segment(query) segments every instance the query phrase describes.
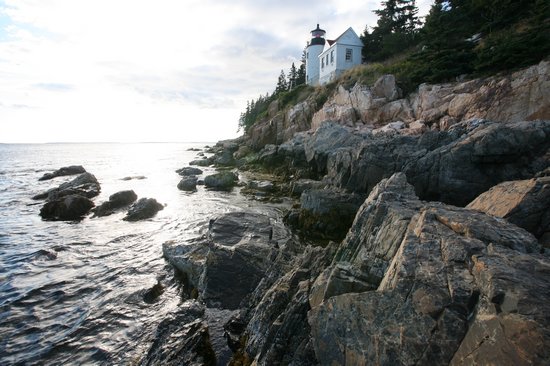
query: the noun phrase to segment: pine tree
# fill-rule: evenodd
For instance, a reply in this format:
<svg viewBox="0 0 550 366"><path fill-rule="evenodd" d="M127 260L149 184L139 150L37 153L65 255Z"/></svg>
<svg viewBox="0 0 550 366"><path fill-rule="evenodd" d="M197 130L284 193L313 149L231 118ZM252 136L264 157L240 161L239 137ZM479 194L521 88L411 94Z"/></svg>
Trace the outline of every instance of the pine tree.
<svg viewBox="0 0 550 366"><path fill-rule="evenodd" d="M296 82L297 78L297 70L294 63L292 63L288 75L288 86L287 84L288 90L292 90L297 84Z"/></svg>
<svg viewBox="0 0 550 366"><path fill-rule="evenodd" d="M275 90L275 94L279 94L288 90L288 85L284 71L285 70L281 70L281 72L278 78L278 81Z"/></svg>

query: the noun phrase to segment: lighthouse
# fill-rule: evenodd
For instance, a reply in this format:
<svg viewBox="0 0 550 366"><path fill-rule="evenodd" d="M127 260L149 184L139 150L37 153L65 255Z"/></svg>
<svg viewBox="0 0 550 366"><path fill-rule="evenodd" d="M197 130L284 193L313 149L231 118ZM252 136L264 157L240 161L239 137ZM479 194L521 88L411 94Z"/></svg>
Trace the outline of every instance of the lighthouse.
<svg viewBox="0 0 550 366"><path fill-rule="evenodd" d="M306 50L306 83L309 85L318 85L319 81L319 75L320 69L319 56L322 52L324 48L325 44L325 30L321 29L317 23L317 28L311 31L311 40Z"/></svg>

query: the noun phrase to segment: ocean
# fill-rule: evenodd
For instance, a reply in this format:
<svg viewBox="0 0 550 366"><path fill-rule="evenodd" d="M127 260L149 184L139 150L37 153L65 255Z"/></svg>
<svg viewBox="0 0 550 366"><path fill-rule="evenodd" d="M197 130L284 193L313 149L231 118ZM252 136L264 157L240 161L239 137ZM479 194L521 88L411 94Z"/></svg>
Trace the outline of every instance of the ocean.
<svg viewBox="0 0 550 366"><path fill-rule="evenodd" d="M174 171L197 157L197 152L189 149L202 149L206 143L169 143L97 144L0 144L0 364L134 364L147 350L158 323L183 302L181 284L176 280L172 269L162 257L162 243L169 241L184 241L201 235L211 218L221 213L245 209L278 215L279 211L243 197L237 188L231 192L207 191L201 185L195 193L182 192L175 187L181 178ZM97 206L115 192L131 189L140 197L151 197L167 206L153 218L136 222L122 221L125 211L97 219L88 217L79 222L43 221L39 215L43 201L34 201L32 197L75 177L60 177L47 181L37 181L43 174L70 165L81 165L101 183L101 194L93 199ZM154 302L144 301L144 293L159 281L166 287L164 293ZM214 172L214 168L201 168L208 174ZM142 176L146 179L127 179Z"/></svg>

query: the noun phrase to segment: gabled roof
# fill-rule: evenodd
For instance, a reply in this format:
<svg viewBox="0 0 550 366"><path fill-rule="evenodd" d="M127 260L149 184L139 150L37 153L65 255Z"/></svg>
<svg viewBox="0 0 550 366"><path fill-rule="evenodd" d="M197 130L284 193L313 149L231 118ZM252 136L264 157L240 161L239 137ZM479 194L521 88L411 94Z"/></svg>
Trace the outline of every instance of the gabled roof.
<svg viewBox="0 0 550 366"><path fill-rule="evenodd" d="M335 44L341 44L345 45L358 46L362 47L363 43L359 37L351 27L350 27L338 37L334 40L327 40L327 43L325 45L324 51L331 47Z"/></svg>

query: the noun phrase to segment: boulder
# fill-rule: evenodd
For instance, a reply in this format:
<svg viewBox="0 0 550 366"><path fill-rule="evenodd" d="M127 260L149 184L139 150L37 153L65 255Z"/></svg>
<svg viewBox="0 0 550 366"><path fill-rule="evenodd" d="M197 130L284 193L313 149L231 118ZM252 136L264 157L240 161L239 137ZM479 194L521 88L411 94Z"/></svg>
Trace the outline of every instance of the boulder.
<svg viewBox="0 0 550 366"><path fill-rule="evenodd" d="M196 191L197 182L198 180L196 176L189 176L185 177L185 175L178 184L177 188L184 191Z"/></svg>
<svg viewBox="0 0 550 366"><path fill-rule="evenodd" d="M238 180L238 176L234 173L230 171L224 171L211 175L205 177L204 182L206 187L215 190L219 190L226 191L230 190L237 184Z"/></svg>
<svg viewBox="0 0 550 366"><path fill-rule="evenodd" d="M126 207L136 201L137 197L136 193L132 190L126 190L124 191L120 191L110 196L108 201L104 202L100 205L93 209L94 216L99 217L111 215L113 213L117 210Z"/></svg>
<svg viewBox="0 0 550 366"><path fill-rule="evenodd" d="M550 307L545 289L549 286L550 259L539 254L540 246L532 235L519 227L476 211L418 200L403 174L396 174L375 187L359 211L350 231L339 247L330 266L318 277L312 287L309 299L311 308L308 317L315 354L322 364L456 364L540 364L550 356L548 326L550 321L546 315Z"/></svg>
<svg viewBox="0 0 550 366"><path fill-rule="evenodd" d="M292 196L300 197L303 192L307 190L317 189L321 189L327 186L325 182L309 179L299 179L292 182L290 190Z"/></svg>
<svg viewBox="0 0 550 366"><path fill-rule="evenodd" d="M175 171L177 173L182 176L193 176L200 175L204 172L201 169L193 167L184 167Z"/></svg>
<svg viewBox="0 0 550 366"><path fill-rule="evenodd" d="M528 180L504 182L493 187L488 191L483 193L470 203L467 207L473 209L495 216L503 218L512 223L527 230L533 234L538 238L542 237L545 233L550 232L550 177L541 177Z"/></svg>
<svg viewBox="0 0 550 366"><path fill-rule="evenodd" d="M63 167L51 173L46 173L38 180L41 181L48 180L61 176L74 175L84 173L87 171L81 166L79 165L74 165L72 166Z"/></svg>
<svg viewBox="0 0 550 366"><path fill-rule="evenodd" d="M71 181L62 184L41 194L34 196L33 199L40 199L55 200L68 195L80 195L88 198L92 198L100 194L100 184L92 173L85 172Z"/></svg>
<svg viewBox="0 0 550 366"><path fill-rule="evenodd" d="M140 175L136 175L138 176L128 176L120 179L124 181L135 180L142 180L147 179L147 177Z"/></svg>
<svg viewBox="0 0 550 366"><path fill-rule="evenodd" d="M214 162L214 158L212 157L205 158L206 158L194 160L190 162L189 161L189 165L193 165L205 167L212 165Z"/></svg>
<svg viewBox="0 0 550 366"><path fill-rule="evenodd" d="M40 215L43 219L50 220L78 220L83 218L95 204L89 199L83 196L75 194L71 194L46 202L40 211Z"/></svg>
<svg viewBox="0 0 550 366"><path fill-rule="evenodd" d="M135 203L131 206L123 220L128 221L136 221L150 218L156 215L157 212L164 209L164 206L152 198L141 198Z"/></svg>
<svg viewBox="0 0 550 366"><path fill-rule="evenodd" d="M288 231L281 223L273 222L267 216L246 212L236 212L225 214L210 221L208 232L206 236L184 244L163 243L163 252L166 259L180 271L186 275L191 285L198 289L199 299L205 302L207 306L228 309L237 309L246 296L252 292L265 274L271 263L270 257L277 253L279 243L283 243L290 235Z"/></svg>

